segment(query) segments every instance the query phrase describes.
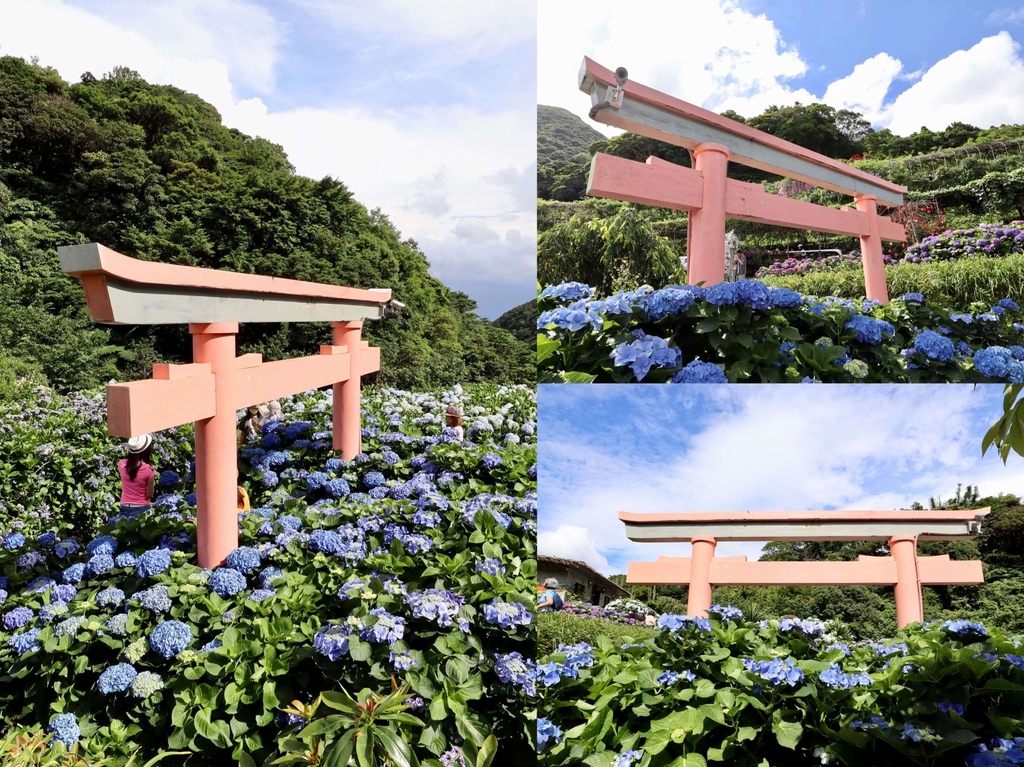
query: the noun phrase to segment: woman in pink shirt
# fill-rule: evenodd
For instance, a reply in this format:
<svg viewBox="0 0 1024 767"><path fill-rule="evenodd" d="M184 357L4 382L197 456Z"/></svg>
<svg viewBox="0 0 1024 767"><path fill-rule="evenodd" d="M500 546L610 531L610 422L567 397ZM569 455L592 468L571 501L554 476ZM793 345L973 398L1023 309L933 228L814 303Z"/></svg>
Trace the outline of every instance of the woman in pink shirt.
<svg viewBox="0 0 1024 767"><path fill-rule="evenodd" d="M120 508L122 514L133 516L150 510L155 484L155 471L150 465L153 439L151 435L146 434L129 439L128 444L129 452L128 457L118 462L118 469L122 484Z"/></svg>

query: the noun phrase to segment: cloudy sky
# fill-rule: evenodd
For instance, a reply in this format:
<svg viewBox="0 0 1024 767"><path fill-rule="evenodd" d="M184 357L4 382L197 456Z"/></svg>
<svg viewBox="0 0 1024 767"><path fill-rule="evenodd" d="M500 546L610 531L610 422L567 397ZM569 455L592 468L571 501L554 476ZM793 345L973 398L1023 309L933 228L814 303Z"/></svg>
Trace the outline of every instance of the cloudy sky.
<svg viewBox="0 0 1024 767"><path fill-rule="evenodd" d="M730 109L750 118L770 106L820 102L861 112L879 129L887 127L900 136L917 131L922 125L939 131L955 120L983 127L1024 121L1024 63L1019 42L1024 41L1024 6L1011 0L812 0L688 0L684 2L623 3L619 0L565 0L538 5L538 103L564 107L586 119L590 98L577 90L576 75L584 54L611 69L624 65L634 80L718 112ZM607 135L613 130L590 122Z"/></svg>
<svg viewBox="0 0 1024 767"><path fill-rule="evenodd" d="M1005 467L993 450L982 459L980 447L984 432L1001 416L1003 386L997 385L919 385L721 386L539 386L539 550L543 554L586 561L606 574L622 573L630 560L654 560L660 555L688 556L690 544L639 544L628 541L617 512L727 511L860 509L881 510L908 508L916 501L928 507L930 497L949 499L959 483L979 486L982 495L1006 493L1024 495L1024 459L1012 453ZM757 557L759 543L721 543L716 554Z"/></svg>
<svg viewBox="0 0 1024 767"><path fill-rule="evenodd" d="M0 25L0 55L35 56L73 83L87 70L99 77L119 65L131 67L152 83L168 83L200 95L219 110L226 125L283 145L298 173L318 179L329 174L343 181L368 208L380 207L406 237L414 238L427 255L435 276L479 301L479 313L492 318L535 295L535 158L536 0L505 0L499 3L456 0L430 4L408 0L164 0L146 3L135 0L6 0Z"/></svg>

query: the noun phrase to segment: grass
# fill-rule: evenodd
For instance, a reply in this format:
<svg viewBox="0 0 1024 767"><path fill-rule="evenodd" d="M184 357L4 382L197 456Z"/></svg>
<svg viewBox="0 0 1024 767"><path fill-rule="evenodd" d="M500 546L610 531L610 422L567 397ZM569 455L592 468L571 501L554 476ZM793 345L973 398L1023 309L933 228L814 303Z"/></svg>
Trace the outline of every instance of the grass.
<svg viewBox="0 0 1024 767"><path fill-rule="evenodd" d="M605 635L617 643L641 643L658 634L658 630L644 626L631 626L585 617L553 612L536 615L538 647L538 658L553 651L560 643L571 644L584 641L594 646L598 636Z"/></svg>
<svg viewBox="0 0 1024 767"><path fill-rule="evenodd" d="M1024 253L997 258L964 258L924 264L905 264L885 267L886 280L891 298L910 292L923 293L927 301L951 308L962 309L977 301L991 304L1002 298L1009 298L1020 303L1024 300ZM865 294L863 269L850 269L800 275L764 277L762 281L768 284L792 289L808 295L862 298Z"/></svg>

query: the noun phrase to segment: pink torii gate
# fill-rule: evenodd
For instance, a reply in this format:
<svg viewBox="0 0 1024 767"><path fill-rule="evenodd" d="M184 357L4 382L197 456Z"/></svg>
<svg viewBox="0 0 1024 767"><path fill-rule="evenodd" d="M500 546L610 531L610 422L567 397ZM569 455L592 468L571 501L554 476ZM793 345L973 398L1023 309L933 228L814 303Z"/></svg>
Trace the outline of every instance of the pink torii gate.
<svg viewBox="0 0 1024 767"><path fill-rule="evenodd" d="M193 340L193 364L156 364L151 379L107 386L108 431L111 435L127 438L195 422L198 562L203 567L217 567L238 544L236 410L326 385L334 385L333 445L348 460L361 452L361 376L380 370L380 350L361 340L362 320L380 318L391 295L390 289L364 290L279 278L137 260L121 255L97 243L57 248L63 272L81 279L92 321L111 324L158 324L187 323ZM290 321L330 321L333 327L334 345L322 346L318 356L263 363L260 353L236 357L235 340L239 322L286 322Z"/></svg>
<svg viewBox="0 0 1024 767"><path fill-rule="evenodd" d="M619 512L630 540L641 542L691 542L692 557L659 557L658 562L629 562L626 582L639 585L688 585L688 614L704 616L712 603L712 585L767 585L790 586L821 585L894 585L897 622L900 628L923 619L922 585L967 585L984 583L981 561L951 561L947 555L918 557L916 545L918 540L959 540L977 536L989 508L974 510L827 511L787 512L689 513L656 514ZM860 556L856 561L818 562L748 562L745 556L714 557L718 541L815 540L830 541L887 539L891 557Z"/></svg>
<svg viewBox="0 0 1024 767"><path fill-rule="evenodd" d="M881 241L905 241L905 227L877 214L877 205L901 206L906 188L630 80L625 69L612 71L585 57L578 76L579 88L592 97L591 119L641 135L689 149L693 167L687 168L652 157L644 164L597 152L592 160L587 194L688 212L688 284L714 285L724 280L725 248L725 220L729 218L850 236L860 237L867 298L888 303ZM835 209L766 193L761 185L727 179L727 164L731 161L852 196L856 209Z"/></svg>

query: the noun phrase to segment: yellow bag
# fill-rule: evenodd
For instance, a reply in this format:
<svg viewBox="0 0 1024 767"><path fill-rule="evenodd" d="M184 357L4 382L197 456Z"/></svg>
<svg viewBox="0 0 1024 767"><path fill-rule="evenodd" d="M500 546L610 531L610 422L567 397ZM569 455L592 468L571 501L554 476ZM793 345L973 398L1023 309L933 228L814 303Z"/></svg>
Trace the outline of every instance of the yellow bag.
<svg viewBox="0 0 1024 767"><path fill-rule="evenodd" d="M246 490L242 486L237 486L237 505L239 511L247 511L251 510L250 500Z"/></svg>

